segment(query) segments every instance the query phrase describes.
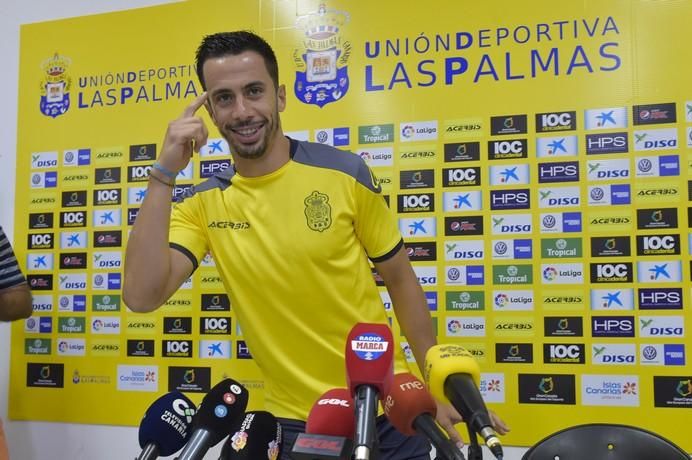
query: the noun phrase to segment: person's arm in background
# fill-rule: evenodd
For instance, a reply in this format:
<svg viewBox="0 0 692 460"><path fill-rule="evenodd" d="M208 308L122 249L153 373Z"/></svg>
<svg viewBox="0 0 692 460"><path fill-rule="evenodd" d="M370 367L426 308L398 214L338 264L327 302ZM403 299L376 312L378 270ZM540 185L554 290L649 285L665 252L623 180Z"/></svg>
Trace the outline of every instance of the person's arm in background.
<svg viewBox="0 0 692 460"><path fill-rule="evenodd" d="M395 255L385 261L374 264L377 271L384 281L392 301L393 309L402 332L409 344L421 372L424 373L423 368L427 351L432 346L438 344L433 332L431 318L426 298L408 258L404 246ZM450 404L438 404L437 422L445 429L452 441L462 446L463 442L454 425L461 422L462 418ZM506 434L510 429L497 415L490 411L491 420L498 434Z"/></svg>
<svg viewBox="0 0 692 460"><path fill-rule="evenodd" d="M29 288L18 264L10 243L1 227L0 228L0 321L11 321L30 317L32 313L32 296Z"/></svg>
<svg viewBox="0 0 692 460"><path fill-rule="evenodd" d="M169 248L169 236L172 183L172 179L166 177L159 171L152 169L146 196L140 208L128 241L125 258L123 290L123 301L134 312L149 312L154 310L166 301L180 286L194 269L189 259L179 251ZM182 116L169 124L158 162L163 169L176 174L187 166L192 154L194 145L197 150L206 144L207 131L202 120L194 114L207 101L205 92L185 109Z"/></svg>

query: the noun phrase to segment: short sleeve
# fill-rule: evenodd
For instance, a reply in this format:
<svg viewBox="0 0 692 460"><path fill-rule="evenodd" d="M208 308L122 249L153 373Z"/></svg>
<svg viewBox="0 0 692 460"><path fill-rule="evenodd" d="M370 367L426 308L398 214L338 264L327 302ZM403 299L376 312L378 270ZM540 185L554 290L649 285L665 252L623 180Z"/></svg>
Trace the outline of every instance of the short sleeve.
<svg viewBox="0 0 692 460"><path fill-rule="evenodd" d="M208 245L206 235L206 228L203 224L204 220L204 215L199 195L194 195L174 204L172 211L169 235L169 241L170 247L180 251L190 259L195 270L208 251Z"/></svg>

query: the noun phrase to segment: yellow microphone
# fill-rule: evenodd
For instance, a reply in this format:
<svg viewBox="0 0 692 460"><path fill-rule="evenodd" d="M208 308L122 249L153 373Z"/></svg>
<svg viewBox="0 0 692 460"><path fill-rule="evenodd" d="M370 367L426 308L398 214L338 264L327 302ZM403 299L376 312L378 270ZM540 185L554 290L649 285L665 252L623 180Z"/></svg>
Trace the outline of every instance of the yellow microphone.
<svg viewBox="0 0 692 460"><path fill-rule="evenodd" d="M466 424L483 438L486 445L497 459L503 459L503 450L499 439L492 426L489 414L478 388L480 380L480 368L470 352L461 346L455 345L435 345L429 349L426 354L424 370L424 377L429 387L430 393L439 400L448 400L462 416Z"/></svg>

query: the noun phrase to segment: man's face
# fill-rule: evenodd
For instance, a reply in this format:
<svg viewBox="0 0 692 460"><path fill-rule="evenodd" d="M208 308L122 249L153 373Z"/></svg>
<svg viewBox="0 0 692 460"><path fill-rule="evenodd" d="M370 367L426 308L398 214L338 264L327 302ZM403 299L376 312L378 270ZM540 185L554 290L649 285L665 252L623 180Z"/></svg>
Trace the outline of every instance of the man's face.
<svg viewBox="0 0 692 460"><path fill-rule="evenodd" d="M276 89L261 55L252 51L247 51L240 54L208 59L203 66L203 72L208 94L207 108L215 124L234 152L242 158L252 159L261 157L272 146L280 126L279 113L285 109L285 89L283 85Z"/></svg>

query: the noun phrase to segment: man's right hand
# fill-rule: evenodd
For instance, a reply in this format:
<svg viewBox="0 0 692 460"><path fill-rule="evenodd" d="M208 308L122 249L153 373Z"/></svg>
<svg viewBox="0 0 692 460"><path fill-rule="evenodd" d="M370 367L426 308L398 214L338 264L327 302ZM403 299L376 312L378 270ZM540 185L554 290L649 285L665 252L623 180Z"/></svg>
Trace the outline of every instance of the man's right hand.
<svg viewBox="0 0 692 460"><path fill-rule="evenodd" d="M158 161L165 169L177 173L185 168L190 160L193 150L199 152L202 147L207 144L208 131L201 117L195 115L199 108L203 106L207 100L207 93L205 92L199 96L189 105L185 109L181 117L169 123L169 124Z"/></svg>

